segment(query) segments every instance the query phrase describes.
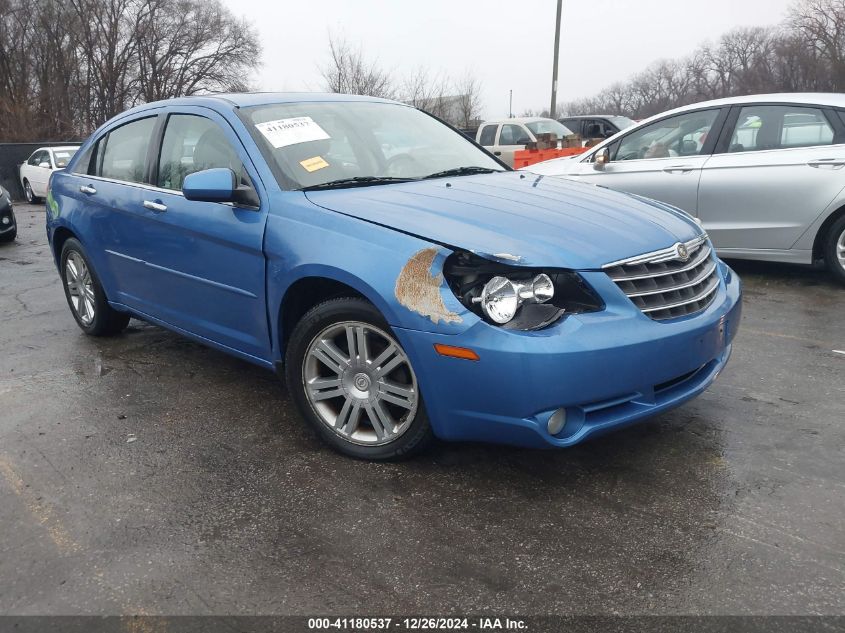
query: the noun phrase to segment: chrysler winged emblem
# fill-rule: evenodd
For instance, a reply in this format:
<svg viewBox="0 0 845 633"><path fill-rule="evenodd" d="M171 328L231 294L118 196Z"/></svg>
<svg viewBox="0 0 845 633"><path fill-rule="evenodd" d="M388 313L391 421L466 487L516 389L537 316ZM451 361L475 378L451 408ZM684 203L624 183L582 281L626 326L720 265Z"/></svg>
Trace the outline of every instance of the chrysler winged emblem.
<svg viewBox="0 0 845 633"><path fill-rule="evenodd" d="M680 243L676 246L677 257L683 262L689 261L689 253L687 248L684 244Z"/></svg>

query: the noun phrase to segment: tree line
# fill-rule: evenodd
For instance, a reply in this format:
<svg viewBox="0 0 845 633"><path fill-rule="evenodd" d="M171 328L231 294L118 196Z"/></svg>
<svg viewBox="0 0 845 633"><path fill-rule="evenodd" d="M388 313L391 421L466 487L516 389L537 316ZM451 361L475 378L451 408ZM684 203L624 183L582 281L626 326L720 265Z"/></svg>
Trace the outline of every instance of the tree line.
<svg viewBox="0 0 845 633"><path fill-rule="evenodd" d="M136 104L178 96L217 91L241 91L248 88L245 80L257 64L261 50L255 30L245 21L236 18L217 0L0 0L0 141L45 141L83 138L106 120Z"/></svg>
<svg viewBox="0 0 845 633"><path fill-rule="evenodd" d="M426 111L460 128L468 128L479 125L481 113L481 83L468 69L459 77L450 77L440 72L434 72L424 67L418 67L399 77L379 65L378 61L368 58L360 46L353 46L343 35L331 34L329 38L329 60L321 69L325 91L365 95L399 100Z"/></svg>
<svg viewBox="0 0 845 633"><path fill-rule="evenodd" d="M561 104L557 111L574 115L596 113L622 114L638 120L680 106L711 99L749 94L775 92L845 92L845 0L798 0L789 8L786 18L775 27L739 28L726 33L715 44L705 43L684 59L658 61L627 81L614 84L594 96Z"/></svg>

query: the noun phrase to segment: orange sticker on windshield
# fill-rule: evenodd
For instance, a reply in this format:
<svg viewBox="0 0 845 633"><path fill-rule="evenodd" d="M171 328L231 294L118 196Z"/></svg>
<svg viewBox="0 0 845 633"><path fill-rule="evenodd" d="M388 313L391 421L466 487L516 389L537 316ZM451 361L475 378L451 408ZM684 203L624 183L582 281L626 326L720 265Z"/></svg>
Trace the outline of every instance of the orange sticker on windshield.
<svg viewBox="0 0 845 633"><path fill-rule="evenodd" d="M300 164L307 172L313 172L318 170L330 166L321 156L317 156L301 161L300 160Z"/></svg>

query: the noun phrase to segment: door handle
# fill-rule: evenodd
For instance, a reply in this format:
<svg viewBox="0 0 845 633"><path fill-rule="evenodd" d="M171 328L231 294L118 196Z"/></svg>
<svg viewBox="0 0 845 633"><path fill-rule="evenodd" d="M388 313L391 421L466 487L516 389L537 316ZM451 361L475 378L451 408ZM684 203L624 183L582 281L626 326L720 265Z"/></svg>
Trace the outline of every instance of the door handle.
<svg viewBox="0 0 845 633"><path fill-rule="evenodd" d="M501 156L501 151L495 151L492 153L496 156Z"/></svg>
<svg viewBox="0 0 845 633"><path fill-rule="evenodd" d="M693 166L689 165L671 165L673 166L668 166L663 169L664 172L672 174L681 173L688 173L693 170Z"/></svg>
<svg viewBox="0 0 845 633"><path fill-rule="evenodd" d="M97 193L97 191L93 186L89 185L83 185L79 187L79 191L85 194L89 195L93 195Z"/></svg>
<svg viewBox="0 0 845 633"><path fill-rule="evenodd" d="M818 168L828 167L836 169L839 169L845 166L845 159L839 159L832 158L828 159L820 159L808 161L807 165L811 167Z"/></svg>
<svg viewBox="0 0 845 633"><path fill-rule="evenodd" d="M159 213L167 211L167 206L161 203L153 201L146 200L142 203L145 208L153 211Z"/></svg>

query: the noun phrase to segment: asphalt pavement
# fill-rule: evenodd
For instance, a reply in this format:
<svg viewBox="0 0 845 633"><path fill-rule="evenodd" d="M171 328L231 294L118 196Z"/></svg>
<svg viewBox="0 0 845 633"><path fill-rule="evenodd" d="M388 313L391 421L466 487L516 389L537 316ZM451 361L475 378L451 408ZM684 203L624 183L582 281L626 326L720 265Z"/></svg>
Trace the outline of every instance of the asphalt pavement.
<svg viewBox="0 0 845 633"><path fill-rule="evenodd" d="M561 451L536 451L484 445L439 443L413 461L394 464L363 463L334 454L304 427L277 376L137 320L116 339L84 337L70 315L45 236L43 207L16 205L20 235L0 253L0 614L279 614L352 613L677 614L844 614L845 598L845 292L824 271L786 265L732 262L745 284L744 316L730 365L708 391L693 402L639 426Z"/></svg>

